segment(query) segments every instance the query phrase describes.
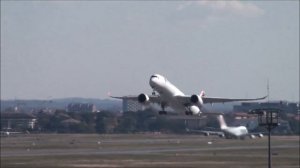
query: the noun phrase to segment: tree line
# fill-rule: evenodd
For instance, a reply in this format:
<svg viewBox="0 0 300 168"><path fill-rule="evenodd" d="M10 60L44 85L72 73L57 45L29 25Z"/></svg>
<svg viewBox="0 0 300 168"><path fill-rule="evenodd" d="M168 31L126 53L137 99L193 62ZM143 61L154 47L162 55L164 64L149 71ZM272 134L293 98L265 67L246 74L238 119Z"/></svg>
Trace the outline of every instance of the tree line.
<svg viewBox="0 0 300 168"><path fill-rule="evenodd" d="M57 110L51 114L49 113L39 112L36 114L37 120L35 127L32 131L44 132L67 133L126 133L149 132L156 132L160 131L174 133L180 133L185 132L185 125L183 121L175 120L168 120L165 116L161 116L154 112L150 110L131 112L118 113L109 111L102 111L97 113L83 112L67 112L64 110Z"/></svg>
<svg viewBox="0 0 300 168"><path fill-rule="evenodd" d="M57 110L53 113L38 112L36 115L37 121L35 127L32 131L50 133L98 133L102 134L107 133L127 133L150 132L161 132L178 133L182 133L186 132L186 126L184 120L172 120L168 119L165 115L158 115L156 112L149 110L133 112L126 112L120 113L108 111L102 111L97 113L85 112L67 112L64 110ZM300 134L300 124L298 120L288 118L286 114L282 112L281 118L288 122L290 126L289 132L285 132L287 131L278 129L277 134ZM207 119L206 125L204 125L208 127L219 128L219 125L214 116ZM233 117L228 113L225 117L227 121L233 120ZM265 131L264 128L258 127L256 131Z"/></svg>

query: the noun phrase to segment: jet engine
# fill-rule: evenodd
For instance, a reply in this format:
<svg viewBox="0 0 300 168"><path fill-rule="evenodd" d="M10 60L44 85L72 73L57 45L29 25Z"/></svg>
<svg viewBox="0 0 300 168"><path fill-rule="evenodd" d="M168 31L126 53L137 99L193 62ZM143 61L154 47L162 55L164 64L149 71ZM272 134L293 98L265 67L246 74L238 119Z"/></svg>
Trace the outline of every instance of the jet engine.
<svg viewBox="0 0 300 168"><path fill-rule="evenodd" d="M255 139L257 137L255 135L251 134L250 137L251 139Z"/></svg>
<svg viewBox="0 0 300 168"><path fill-rule="evenodd" d="M202 105L203 103L202 99L199 95L195 95L195 94L191 96L190 101L195 104L198 104Z"/></svg>
<svg viewBox="0 0 300 168"><path fill-rule="evenodd" d="M138 98L138 102L143 104L147 104L149 101L149 96L143 93L139 95Z"/></svg>
<svg viewBox="0 0 300 168"><path fill-rule="evenodd" d="M199 109L200 108L194 105L193 105L188 107L188 111L186 111L186 115L197 115L201 114L201 110Z"/></svg>
<svg viewBox="0 0 300 168"><path fill-rule="evenodd" d="M258 136L259 138L263 138L265 136L261 133L259 133Z"/></svg>

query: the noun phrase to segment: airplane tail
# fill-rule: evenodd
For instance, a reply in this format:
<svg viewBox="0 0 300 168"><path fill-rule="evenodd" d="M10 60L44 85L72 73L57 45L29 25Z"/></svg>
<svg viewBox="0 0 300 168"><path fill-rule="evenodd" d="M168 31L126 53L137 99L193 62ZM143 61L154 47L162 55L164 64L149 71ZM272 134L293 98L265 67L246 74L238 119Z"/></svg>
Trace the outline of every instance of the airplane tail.
<svg viewBox="0 0 300 168"><path fill-rule="evenodd" d="M217 118L220 125L220 127L222 130L227 128L227 125L223 116L224 115L218 115Z"/></svg>
<svg viewBox="0 0 300 168"><path fill-rule="evenodd" d="M199 96L201 97L205 96L205 91L203 90L201 91Z"/></svg>

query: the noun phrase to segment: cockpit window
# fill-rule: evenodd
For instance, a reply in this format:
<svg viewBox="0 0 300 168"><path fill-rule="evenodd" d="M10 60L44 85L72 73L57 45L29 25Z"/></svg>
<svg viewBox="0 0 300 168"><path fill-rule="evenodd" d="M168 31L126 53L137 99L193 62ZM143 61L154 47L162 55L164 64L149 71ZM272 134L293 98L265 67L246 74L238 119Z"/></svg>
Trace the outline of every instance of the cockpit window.
<svg viewBox="0 0 300 168"><path fill-rule="evenodd" d="M151 78L155 78L154 77L158 78L158 76L154 75L152 75Z"/></svg>

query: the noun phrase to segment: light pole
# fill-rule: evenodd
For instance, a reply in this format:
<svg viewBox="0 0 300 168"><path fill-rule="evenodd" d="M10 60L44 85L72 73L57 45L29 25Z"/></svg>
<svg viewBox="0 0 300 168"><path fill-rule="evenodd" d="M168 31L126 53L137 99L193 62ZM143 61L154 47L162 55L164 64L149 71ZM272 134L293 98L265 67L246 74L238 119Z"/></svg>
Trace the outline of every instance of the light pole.
<svg viewBox="0 0 300 168"><path fill-rule="evenodd" d="M257 114L258 116L258 122L259 126L263 126L267 128L268 132L268 168L271 168L272 164L271 155L271 130L279 125L278 120L278 114L280 110L281 109L271 108L264 108L260 109L256 109L250 110L249 114L250 113L253 114Z"/></svg>

